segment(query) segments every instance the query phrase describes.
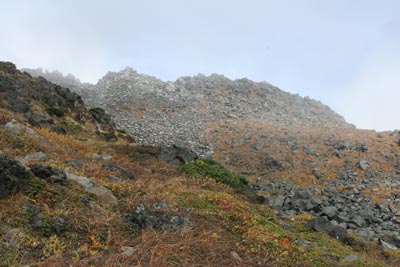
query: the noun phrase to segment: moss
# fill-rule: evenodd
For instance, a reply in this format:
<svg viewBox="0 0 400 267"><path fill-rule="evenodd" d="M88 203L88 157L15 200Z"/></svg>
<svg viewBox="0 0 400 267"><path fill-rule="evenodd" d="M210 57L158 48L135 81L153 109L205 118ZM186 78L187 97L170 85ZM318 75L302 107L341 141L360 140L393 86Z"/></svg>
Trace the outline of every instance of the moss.
<svg viewBox="0 0 400 267"><path fill-rule="evenodd" d="M100 115L105 114L105 110L99 107L95 107L95 108L90 109L90 112L96 113Z"/></svg>
<svg viewBox="0 0 400 267"><path fill-rule="evenodd" d="M157 152L157 148L152 146L141 145L133 146L125 145L123 146L114 146L114 150L117 152L127 156L127 158L131 161L140 161L155 157L155 156Z"/></svg>
<svg viewBox="0 0 400 267"><path fill-rule="evenodd" d="M30 180L30 187L29 196L32 197L33 197L40 193L45 187L45 182L41 179L35 176L32 176Z"/></svg>
<svg viewBox="0 0 400 267"><path fill-rule="evenodd" d="M59 117L63 117L64 115L64 110L60 108L56 108L50 107L52 108L47 108L46 111L49 115L54 116L52 115Z"/></svg>
<svg viewBox="0 0 400 267"><path fill-rule="evenodd" d="M210 178L220 183L222 183L234 189L238 192L244 192L247 188L248 183L247 179L243 176L234 173L230 171L223 166L218 162L211 159L202 159L200 160L196 160L195 162L186 164L178 167L178 171L182 173L187 174L191 176L200 176Z"/></svg>

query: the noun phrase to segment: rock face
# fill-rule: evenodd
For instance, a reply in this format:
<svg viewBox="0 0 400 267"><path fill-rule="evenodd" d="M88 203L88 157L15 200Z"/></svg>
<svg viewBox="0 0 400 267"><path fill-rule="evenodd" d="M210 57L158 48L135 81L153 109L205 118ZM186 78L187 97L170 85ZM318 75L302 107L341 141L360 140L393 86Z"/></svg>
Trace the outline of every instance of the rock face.
<svg viewBox="0 0 400 267"><path fill-rule="evenodd" d="M47 128L51 131L65 134L69 125L72 129L71 125L82 125L86 128L94 131L103 136L108 140L115 138L113 124L107 114L98 110L91 110L85 105L80 96L70 91L70 89L52 83L41 77L32 77L28 73L17 70L14 64L7 62L0 62L0 108L4 108L22 115L27 123L37 127ZM7 127L16 131L24 130L19 125L15 125L12 121Z"/></svg>
<svg viewBox="0 0 400 267"><path fill-rule="evenodd" d="M17 161L11 158L3 156L0 156L0 199L17 193L23 191L27 190L29 187L29 183L30 175L28 171Z"/></svg>
<svg viewBox="0 0 400 267"><path fill-rule="evenodd" d="M173 82L164 82L156 78L138 73L129 67L117 73L109 72L95 85L71 83L70 88L81 95L86 102L93 107L101 107L111 114L117 126L128 131L138 142L151 145L158 144L169 146L179 144L194 151L198 154L205 156L213 153L212 146L205 141L203 134L208 122L226 119L253 119L271 122L279 124L298 124L327 125L347 127L353 127L329 108L317 101L284 92L268 83L264 82L257 83L247 79L231 80L221 75L214 74L210 76L199 75L192 77L182 77ZM41 73L55 83L66 85L65 80L55 79L48 73ZM25 69L33 75L38 75L37 71Z"/></svg>

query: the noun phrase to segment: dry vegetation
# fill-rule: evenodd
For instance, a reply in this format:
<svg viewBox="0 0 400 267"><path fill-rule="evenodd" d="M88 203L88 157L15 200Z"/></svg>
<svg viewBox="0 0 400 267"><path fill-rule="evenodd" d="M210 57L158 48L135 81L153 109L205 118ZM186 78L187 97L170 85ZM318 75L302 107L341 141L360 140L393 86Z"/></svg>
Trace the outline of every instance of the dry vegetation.
<svg viewBox="0 0 400 267"><path fill-rule="evenodd" d="M360 257L354 266L391 266L376 245L359 243L356 247L349 247L325 235L306 230L304 223L310 217L278 218L275 213L264 205L251 202L247 196L230 187L203 176L184 175L173 167L158 161L154 156L154 148L128 144L124 141L108 143L89 133L63 135L36 128L36 133L45 138L35 139L25 135L10 134L4 129L0 130L0 143L3 154L15 157L41 151L48 156L47 162L41 164L49 165L87 177L111 189L118 198L119 204L113 207L104 206L95 196L84 192L82 188L72 183L67 186L53 184L35 177L31 178L31 189L29 193L16 195L10 198L0 200L0 231L1 235L0 252L0 266L190 266L348 266L340 260L351 254L356 254ZM172 213L187 217L193 225L192 229L182 229L163 231L148 229L141 230L128 223L124 217L141 202L150 207L156 203L165 203L162 210L167 213ZM113 163L136 175L134 180L122 179L118 182L107 179L112 172L100 169L105 161L91 157L93 153L111 155ZM62 232L55 231L52 224L57 217L66 218L67 228ZM229 148L233 153L250 152L238 138ZM38 231L33 225L33 211L41 215L43 224ZM255 155L243 164L255 168L259 163ZM77 160L83 164L77 168L66 164L66 160ZM307 248L300 245L302 240L312 241L313 245ZM268 148L272 153L280 152L268 142ZM122 254L128 246L132 250L129 256ZM295 171L294 167L283 174L288 176ZM9 119L9 114L2 113L1 118ZM281 152L273 155L285 155L282 147ZM341 163L333 162L333 167Z"/></svg>
<svg viewBox="0 0 400 267"><path fill-rule="evenodd" d="M398 167L398 157L400 150L397 137L388 133L378 133L374 131L353 129L347 129L318 126L279 126L261 122L248 120L240 121L227 121L210 124L206 133L209 141L216 146L216 159L222 162L235 171L248 175L249 179L253 181L259 176L265 181L276 179L280 180L285 179L292 181L296 185L304 187L315 186L325 186L326 182L333 181L338 174L346 170L351 170L357 173L358 178L364 177L371 171L375 172L374 175L383 179L387 176L396 174ZM373 198L374 202L382 202L392 193L400 193L400 189L381 186L363 193ZM341 158L335 155L335 149L334 145L347 144L350 149L340 150ZM360 160L367 160L370 168L366 171L359 168ZM274 168L269 168L268 163L276 159L282 166ZM313 165L315 165L321 178L317 179L313 172ZM368 151L361 151L364 147Z"/></svg>

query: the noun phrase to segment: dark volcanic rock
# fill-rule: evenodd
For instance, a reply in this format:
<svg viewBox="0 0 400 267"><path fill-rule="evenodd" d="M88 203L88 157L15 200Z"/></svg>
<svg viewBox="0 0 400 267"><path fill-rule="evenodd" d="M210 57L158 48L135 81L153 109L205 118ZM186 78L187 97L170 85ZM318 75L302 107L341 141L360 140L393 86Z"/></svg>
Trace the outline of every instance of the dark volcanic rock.
<svg viewBox="0 0 400 267"><path fill-rule="evenodd" d="M11 100L9 104L10 109L15 112L24 113L28 112L30 110L30 106L24 101L17 99L13 99L15 100Z"/></svg>
<svg viewBox="0 0 400 267"><path fill-rule="evenodd" d="M6 62L0 62L0 108L8 109L14 112L24 113L24 116L31 125L39 127L47 127L55 122L65 122L67 117L71 118L78 124L84 124L86 129L93 131L102 136L107 140L117 139L114 133L114 125L111 120L110 116L100 109L94 109L90 110L84 103L80 96L72 92L68 89L52 83L41 77L34 78L27 73L17 70L14 64ZM58 127L50 127L50 131L55 131L63 134L65 129Z"/></svg>
<svg viewBox="0 0 400 267"><path fill-rule="evenodd" d="M320 232L323 232L343 242L344 244L353 245L355 244L355 240L347 234L346 230L341 227L337 226L336 226L326 219L324 218L318 217L309 221L308 221L307 225L308 229L313 230Z"/></svg>
<svg viewBox="0 0 400 267"><path fill-rule="evenodd" d="M105 164L107 165L102 165L101 168L102 170L115 172L117 173L124 178L129 179L135 179L135 177L132 173L128 172L124 169L116 165L112 164Z"/></svg>
<svg viewBox="0 0 400 267"><path fill-rule="evenodd" d="M34 165L30 165L31 171L38 177L46 180L52 183L57 183L63 185L67 185L68 183L66 173L56 168L50 167L51 166Z"/></svg>
<svg viewBox="0 0 400 267"><path fill-rule="evenodd" d="M11 158L3 156L0 156L0 198L3 198L15 194L19 192L29 190L29 185L30 175L28 171L17 161Z"/></svg>
<svg viewBox="0 0 400 267"><path fill-rule="evenodd" d="M188 149L174 145L171 147L161 146L157 156L160 160L173 165L178 165L188 163L193 161L197 159L198 158L196 154Z"/></svg>
<svg viewBox="0 0 400 267"><path fill-rule="evenodd" d="M174 230L183 227L191 228L192 227L190 222L187 218L176 215L171 215L159 210L150 210L147 206L143 204L139 204L128 216L128 220L132 223L140 228L147 228L159 230Z"/></svg>
<svg viewBox="0 0 400 267"><path fill-rule="evenodd" d="M55 126L51 126L49 130L52 132L53 132L61 134L65 134L67 133L66 129L62 126L58 125L53 125Z"/></svg>

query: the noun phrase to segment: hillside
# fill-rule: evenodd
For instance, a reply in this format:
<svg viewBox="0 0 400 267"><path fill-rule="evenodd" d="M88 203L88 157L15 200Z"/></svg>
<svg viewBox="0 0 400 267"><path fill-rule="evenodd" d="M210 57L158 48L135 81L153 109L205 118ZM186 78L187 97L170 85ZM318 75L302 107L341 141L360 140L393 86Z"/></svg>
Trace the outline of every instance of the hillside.
<svg viewBox="0 0 400 267"><path fill-rule="evenodd" d="M192 77L182 77L173 82L164 82L154 77L138 73L129 67L119 72L109 72L95 85L83 84L79 87L75 83L71 84L71 89L80 94L90 106L103 108L111 114L118 128L126 130L137 142L145 144L164 144L168 145L177 144L190 148L202 156L214 154L213 147L204 137L205 125L210 122L214 122L225 119L250 119L264 121L279 125L325 125L349 128L353 127L328 107L317 101L285 92L265 82L258 83L247 79L241 79L233 81L221 75L214 74L209 76L199 75ZM61 78L57 75L50 72L41 72L43 76L56 83L64 85L71 79L67 77ZM34 75L39 75L40 71L24 69Z"/></svg>
<svg viewBox="0 0 400 267"><path fill-rule="evenodd" d="M120 129L116 129L104 109L86 107L79 96L62 87L18 71L12 63L0 63L0 239L0 266L319 266L398 266L400 257L398 250L399 228L398 155L400 151L398 132L377 133L357 130L327 108L309 99L311 107L303 107L305 114L315 107L326 112L327 116L306 118L299 115L303 125L296 124L288 115L271 122L247 118L233 118L202 122L202 138L215 149L215 159L198 159L184 147L149 146L138 144ZM290 98L285 92L276 91L276 96ZM147 116L147 106L143 106L143 119ZM127 70L127 80L131 79L132 70ZM241 82L231 81L233 88ZM152 123L155 118L142 121ZM205 92L214 90L204 87ZM205 77L189 79L211 79Z"/></svg>

